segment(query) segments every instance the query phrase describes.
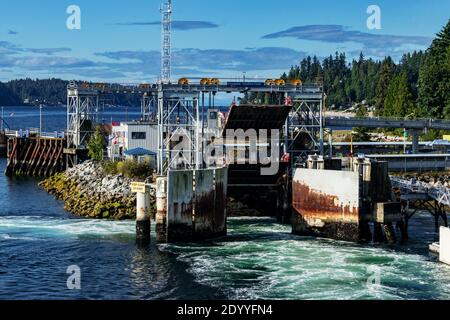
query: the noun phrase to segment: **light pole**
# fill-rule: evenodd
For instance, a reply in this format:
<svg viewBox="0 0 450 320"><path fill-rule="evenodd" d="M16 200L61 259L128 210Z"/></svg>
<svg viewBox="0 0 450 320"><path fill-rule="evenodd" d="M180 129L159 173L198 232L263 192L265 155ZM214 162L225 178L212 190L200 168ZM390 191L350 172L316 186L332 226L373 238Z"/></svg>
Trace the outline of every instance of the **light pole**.
<svg viewBox="0 0 450 320"><path fill-rule="evenodd" d="M42 135L42 110L43 106L41 103L39 107L40 113L40 123L39 136L41 139Z"/></svg>

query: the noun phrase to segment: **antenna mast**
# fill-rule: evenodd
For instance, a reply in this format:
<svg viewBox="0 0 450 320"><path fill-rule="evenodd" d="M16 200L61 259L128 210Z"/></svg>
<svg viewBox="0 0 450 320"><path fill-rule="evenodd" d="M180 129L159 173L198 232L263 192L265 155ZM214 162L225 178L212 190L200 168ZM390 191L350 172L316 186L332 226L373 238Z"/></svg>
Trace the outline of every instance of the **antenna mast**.
<svg viewBox="0 0 450 320"><path fill-rule="evenodd" d="M164 0L162 7L162 34L161 63L161 79L162 83L170 83L171 75L171 59L172 61L171 52L171 35L172 13L172 0Z"/></svg>

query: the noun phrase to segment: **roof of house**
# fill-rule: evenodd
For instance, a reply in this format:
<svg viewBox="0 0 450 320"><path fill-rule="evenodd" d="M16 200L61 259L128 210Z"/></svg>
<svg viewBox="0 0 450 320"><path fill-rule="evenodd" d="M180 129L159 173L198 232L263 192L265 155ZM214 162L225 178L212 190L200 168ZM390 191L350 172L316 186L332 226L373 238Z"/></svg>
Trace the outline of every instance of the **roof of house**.
<svg viewBox="0 0 450 320"><path fill-rule="evenodd" d="M143 148L133 148L135 149L131 149L124 152L125 155L130 156L139 156L152 155L156 155L156 152L151 151Z"/></svg>

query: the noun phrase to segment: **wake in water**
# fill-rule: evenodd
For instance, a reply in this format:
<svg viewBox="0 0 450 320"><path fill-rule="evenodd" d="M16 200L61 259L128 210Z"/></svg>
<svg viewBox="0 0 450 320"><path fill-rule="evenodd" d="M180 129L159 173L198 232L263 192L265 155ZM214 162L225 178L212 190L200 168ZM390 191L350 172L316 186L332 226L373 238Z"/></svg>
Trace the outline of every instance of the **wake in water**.
<svg viewBox="0 0 450 320"><path fill-rule="evenodd" d="M382 246L362 246L354 244L327 240L296 237L290 234L290 227L277 225L272 221L261 219L230 219L230 237L210 242L203 245L166 245L161 248L177 254L179 260L187 263L191 272L199 283L214 287L231 299L428 299L450 298L450 279L449 268L435 263L434 259L419 253L405 253ZM379 282L371 280L378 277Z"/></svg>
<svg viewBox="0 0 450 320"><path fill-rule="evenodd" d="M410 223L412 238L408 245L392 249L384 246L365 246L333 241L292 236L290 227L277 224L271 219L237 218L229 219L228 237L200 243L155 245L155 233L152 229L152 246L147 250L140 250L135 245L135 223L75 218L64 211L62 204L38 188L34 180L10 181L0 175L0 298L27 299L183 299L213 299L217 298L252 299L450 299L450 267L436 263L434 257L428 255L427 244L434 240L432 221L428 215L416 216ZM65 285L67 277L66 269L71 264L79 265L83 273L83 291L75 293L68 291Z"/></svg>
<svg viewBox="0 0 450 320"><path fill-rule="evenodd" d="M120 222L116 221L76 219L51 218L35 216L0 216L0 235L8 235L12 237L19 234L30 239L70 238L74 238L82 236L103 236L126 235L130 237L134 237L135 231L135 224L131 221Z"/></svg>

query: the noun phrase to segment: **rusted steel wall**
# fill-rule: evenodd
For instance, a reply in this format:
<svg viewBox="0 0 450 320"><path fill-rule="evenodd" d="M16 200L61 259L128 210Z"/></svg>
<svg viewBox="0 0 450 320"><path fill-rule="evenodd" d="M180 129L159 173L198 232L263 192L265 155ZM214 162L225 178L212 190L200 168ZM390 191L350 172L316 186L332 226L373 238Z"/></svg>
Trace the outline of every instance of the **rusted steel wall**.
<svg viewBox="0 0 450 320"><path fill-rule="evenodd" d="M359 174L355 172L324 170L302 169L297 169L294 176L293 183L293 206L294 210L293 231L295 234L322 236L335 239L357 241L359 237L359 221L360 203L359 195L360 189Z"/></svg>
<svg viewBox="0 0 450 320"><path fill-rule="evenodd" d="M220 236L226 234L226 210L227 188L227 168L221 169L208 169L195 171L195 186L194 225L194 236L198 239L204 239L210 237Z"/></svg>
<svg viewBox="0 0 450 320"><path fill-rule="evenodd" d="M195 237L209 236L214 233L215 193L214 186L214 170L196 170L195 173Z"/></svg>
<svg viewBox="0 0 450 320"><path fill-rule="evenodd" d="M164 230L167 234L166 242L188 241L194 239L205 239L226 234L226 210L227 188L227 169L210 169L191 171L168 171L167 194L167 221L164 229L164 211L162 206L157 215L157 230L164 238Z"/></svg>
<svg viewBox="0 0 450 320"><path fill-rule="evenodd" d="M226 209L227 203L227 196L228 174L228 170L229 169L225 168L215 170L215 190L214 213L214 233L217 235L226 235L227 231L226 219L227 219Z"/></svg>
<svg viewBox="0 0 450 320"><path fill-rule="evenodd" d="M186 170L168 171L168 191L167 240L169 242L184 241L192 238L193 232L193 206L194 202L193 181L193 171Z"/></svg>

